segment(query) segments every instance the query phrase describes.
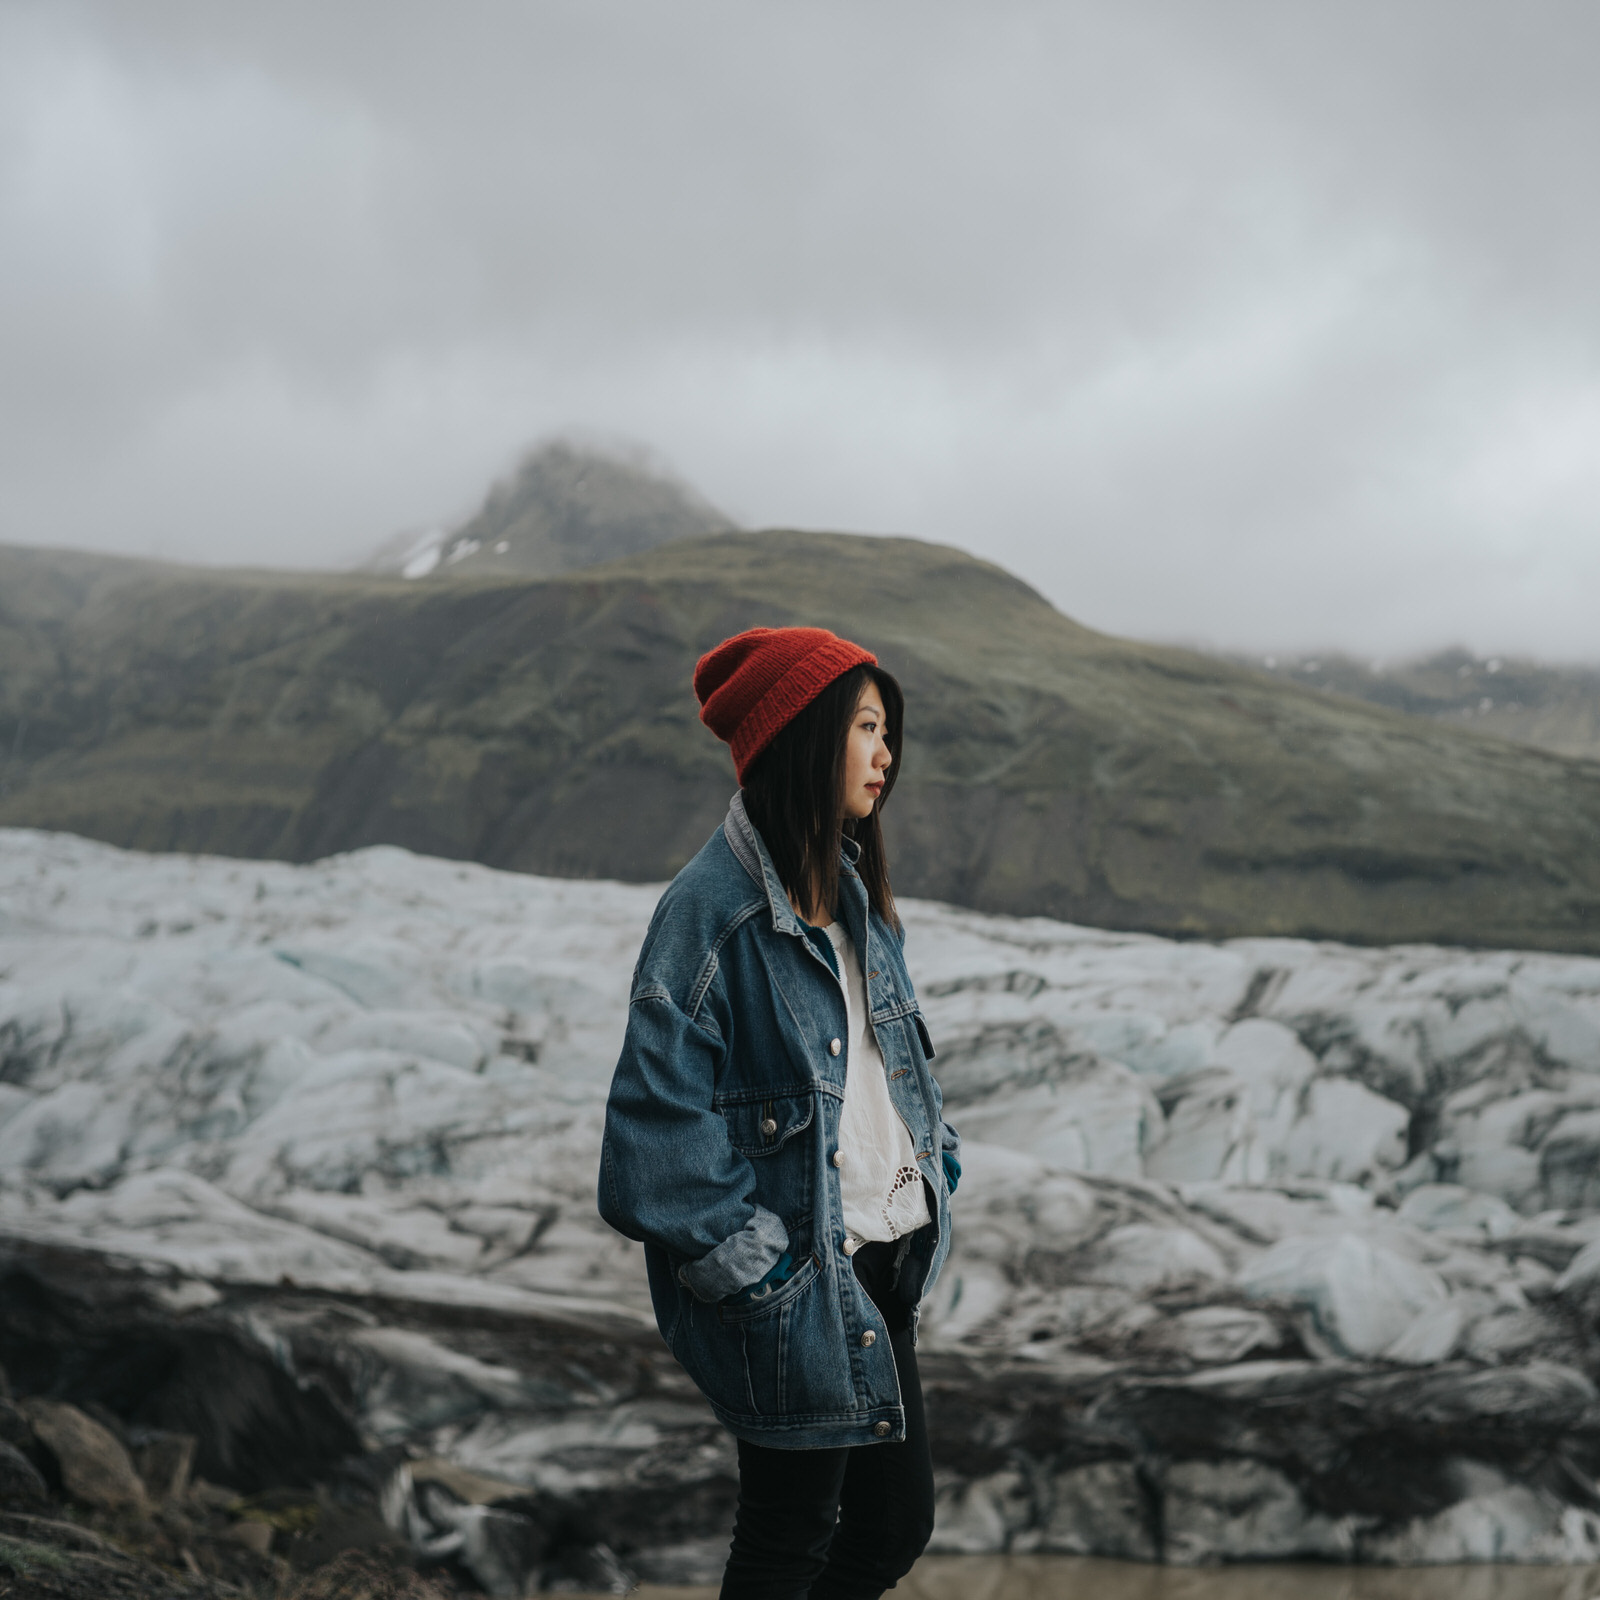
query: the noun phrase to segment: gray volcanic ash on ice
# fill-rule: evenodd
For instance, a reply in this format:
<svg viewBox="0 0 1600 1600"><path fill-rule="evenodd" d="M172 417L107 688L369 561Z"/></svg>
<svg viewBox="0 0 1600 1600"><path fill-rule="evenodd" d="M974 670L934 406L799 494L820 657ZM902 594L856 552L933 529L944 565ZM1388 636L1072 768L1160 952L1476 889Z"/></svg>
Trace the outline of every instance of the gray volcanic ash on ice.
<svg viewBox="0 0 1600 1600"><path fill-rule="evenodd" d="M1600 1350L1600 960L1417 947L1363 950L1282 940L1181 943L909 903L907 942L952 1116L968 1141L952 1259L924 1320L923 1352L942 1481L937 1549L1090 1551L1175 1561L1307 1556L1376 1561L1600 1559ZM488 1516L548 1530L558 1509L635 1572L669 1582L714 1568L731 1500L731 1449L654 1335L638 1250L599 1223L592 1200L600 1120L634 959L657 889L517 876L380 848L308 866L134 855L58 834L0 832L0 1249L21 1296L0 1307L0 1347L16 1388L74 1397L115 1325L155 1342L212 1339L291 1378L384 1465L389 1520L420 1545L451 1539L470 1568ZM244 1489L270 1485L248 1417L201 1427L201 1468ZM104 1402L151 1426L185 1404L178 1375Z"/></svg>

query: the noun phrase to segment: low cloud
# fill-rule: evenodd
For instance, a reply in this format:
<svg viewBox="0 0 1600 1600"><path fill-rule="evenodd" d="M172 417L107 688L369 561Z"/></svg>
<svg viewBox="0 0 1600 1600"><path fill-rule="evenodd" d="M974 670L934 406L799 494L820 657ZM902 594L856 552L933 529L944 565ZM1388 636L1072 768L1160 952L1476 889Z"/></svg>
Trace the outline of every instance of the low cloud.
<svg viewBox="0 0 1600 1600"><path fill-rule="evenodd" d="M647 441L740 521L911 533L961 545L1017 570L1081 620L1118 631L1263 649L1337 645L1392 654L1456 640L1481 648L1588 655L1600 568L1600 355L1591 296L1600 272L1600 216L1581 202L1600 112L1588 79L1600 18L1589 5L1025 5L510 4L9 5L0 25L0 538L220 562L343 565L397 530L464 515L530 439L575 423Z"/></svg>

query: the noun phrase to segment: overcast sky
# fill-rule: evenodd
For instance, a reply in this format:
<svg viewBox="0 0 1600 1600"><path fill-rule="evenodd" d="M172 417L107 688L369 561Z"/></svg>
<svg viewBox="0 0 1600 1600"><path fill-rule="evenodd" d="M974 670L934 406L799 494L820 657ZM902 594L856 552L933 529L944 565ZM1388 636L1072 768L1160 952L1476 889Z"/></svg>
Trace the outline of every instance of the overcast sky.
<svg viewBox="0 0 1600 1600"><path fill-rule="evenodd" d="M742 522L913 534L957 544L1016 570L1080 620L1119 632L1258 649L1341 646L1384 655L1445 644L1600 658L1600 5L1475 0L847 3L335 0L178 4L0 0L0 539L225 563L348 565L390 534L459 518L531 440L570 426L647 443Z"/></svg>

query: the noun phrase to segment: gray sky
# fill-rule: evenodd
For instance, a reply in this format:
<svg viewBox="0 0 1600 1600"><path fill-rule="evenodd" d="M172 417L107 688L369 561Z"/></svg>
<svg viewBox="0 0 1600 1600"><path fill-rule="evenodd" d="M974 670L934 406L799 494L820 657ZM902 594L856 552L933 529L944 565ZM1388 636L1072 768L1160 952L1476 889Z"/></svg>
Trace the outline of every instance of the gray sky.
<svg viewBox="0 0 1600 1600"><path fill-rule="evenodd" d="M1080 620L1119 632L1263 648L1343 646L1386 654L1451 642L1554 656L1600 657L1600 9L1590 1L1351 0L774 3L300 0L173 3L0 0L0 539L232 563L345 565L393 532L456 518L533 438L571 425L646 442L741 521L914 534L959 544L1016 570Z"/></svg>

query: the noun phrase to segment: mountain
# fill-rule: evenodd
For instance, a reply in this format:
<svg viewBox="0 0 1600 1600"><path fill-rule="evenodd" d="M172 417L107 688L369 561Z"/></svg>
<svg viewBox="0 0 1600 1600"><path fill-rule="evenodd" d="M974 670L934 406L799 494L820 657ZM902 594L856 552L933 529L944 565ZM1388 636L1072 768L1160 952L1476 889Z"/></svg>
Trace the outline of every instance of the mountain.
<svg viewBox="0 0 1600 1600"><path fill-rule="evenodd" d="M867 644L903 679L909 699L905 778L886 813L900 891L985 910L1192 936L1279 934L1375 943L1419 941L1600 952L1600 766L1292 684L1216 658L1112 638L1075 624L1015 577L955 550L914 541L774 530L677 540L607 565L540 580L469 575L437 584L374 576L220 572L19 549L0 550L0 824L65 829L126 846L306 860L377 842L554 876L661 880L679 869L721 818L733 782L726 752L699 726L689 682L695 657L724 636L754 624L823 623Z"/></svg>
<svg viewBox="0 0 1600 1600"><path fill-rule="evenodd" d="M539 445L524 458L509 479L495 485L476 514L455 529L395 537L375 553L366 570L435 579L470 574L551 576L634 554L674 540L734 530L735 524L642 450L608 449L557 439Z"/></svg>
<svg viewBox="0 0 1600 1600"><path fill-rule="evenodd" d="M1600 667L1560 666L1510 657L1482 657L1459 648L1396 664L1359 660L1339 653L1231 658L1259 668L1283 680L1437 719L1570 756L1600 760Z"/></svg>

